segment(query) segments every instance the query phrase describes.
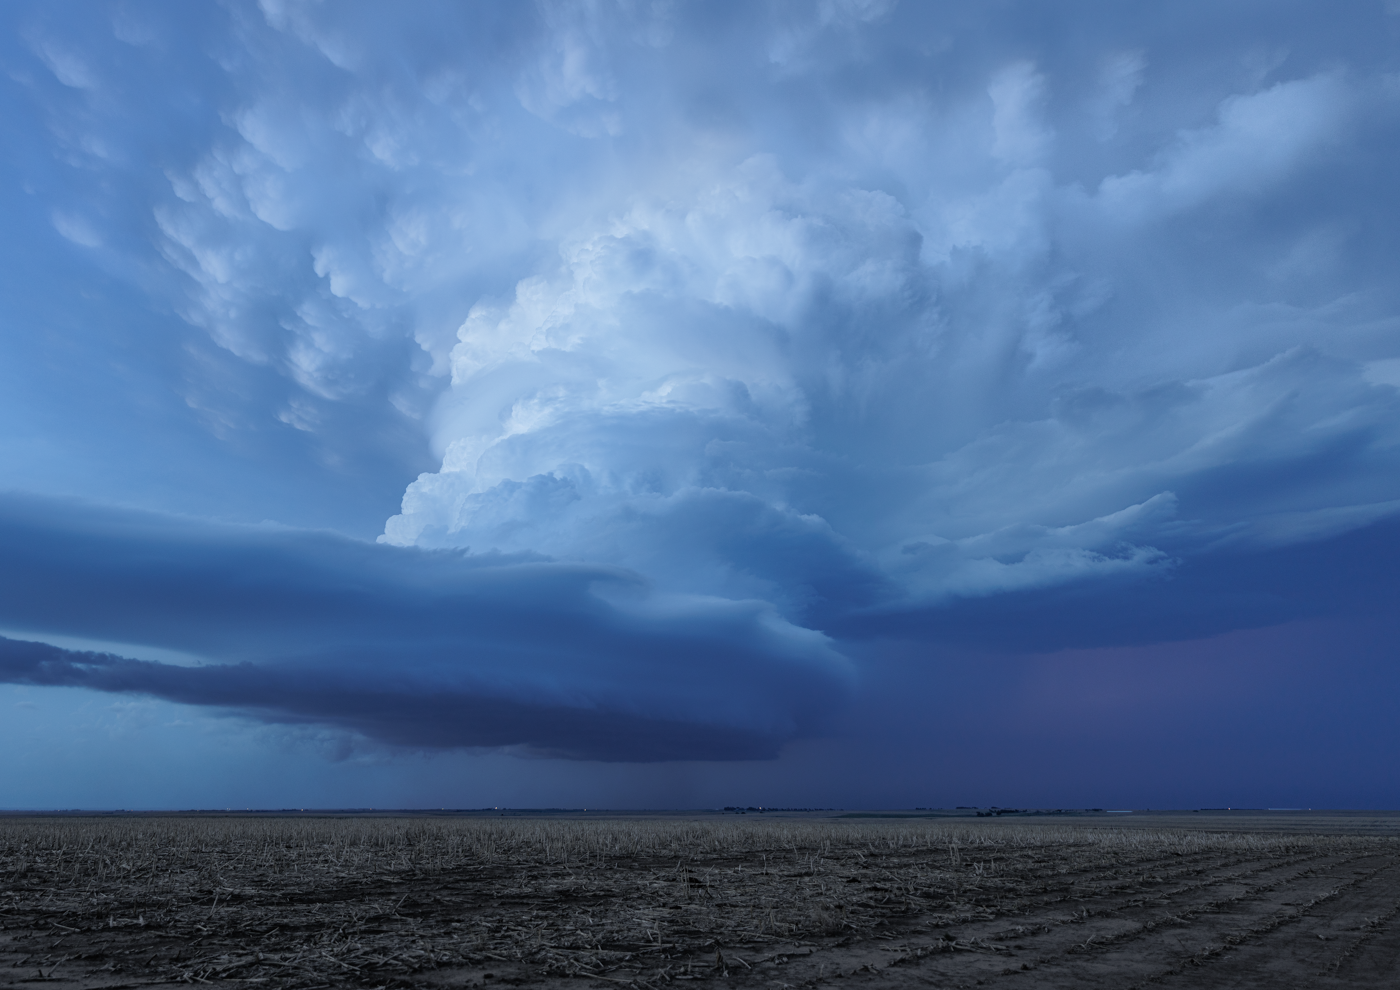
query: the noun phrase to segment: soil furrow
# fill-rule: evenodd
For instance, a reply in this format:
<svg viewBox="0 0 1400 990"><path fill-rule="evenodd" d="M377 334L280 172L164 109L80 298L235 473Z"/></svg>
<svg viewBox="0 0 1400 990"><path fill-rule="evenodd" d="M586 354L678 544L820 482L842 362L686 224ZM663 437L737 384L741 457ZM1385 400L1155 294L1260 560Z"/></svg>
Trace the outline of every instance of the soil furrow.
<svg viewBox="0 0 1400 990"><path fill-rule="evenodd" d="M1397 844L1394 836L1245 832L1234 830L1078 827L1046 823L770 821L537 822L284 819L45 821L0 820L0 985L38 984L79 988L163 985L412 988L505 985L569 988L709 982L717 986L940 985L1033 987L1284 986L1306 966L1315 986L1371 985L1397 961ZM1273 984L1238 982L1247 967L1276 970Z"/></svg>

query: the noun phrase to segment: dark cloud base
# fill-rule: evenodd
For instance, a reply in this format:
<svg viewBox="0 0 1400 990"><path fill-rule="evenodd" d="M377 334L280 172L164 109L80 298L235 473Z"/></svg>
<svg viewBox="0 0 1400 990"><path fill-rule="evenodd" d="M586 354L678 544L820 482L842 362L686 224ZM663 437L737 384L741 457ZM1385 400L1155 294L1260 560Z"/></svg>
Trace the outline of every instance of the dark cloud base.
<svg viewBox="0 0 1400 990"><path fill-rule="evenodd" d="M621 569L368 544L325 533L218 525L72 501L0 496L0 619L15 628L186 650L212 662L184 667L0 638L0 681L137 694L239 713L265 722L330 725L390 746L433 749L514 747L543 755L607 761L772 759L792 739L828 734L855 685L829 641L742 603L702 601L671 611L634 607L648 601L645 584ZM947 602L936 608L827 609L813 624L837 641L884 640L1016 654L1184 641L1309 619L1361 620L1388 615L1400 587L1400 521L1383 521L1330 539L1269 549L1235 548L1181 558L1159 577L1088 581Z"/></svg>
<svg viewBox="0 0 1400 990"><path fill-rule="evenodd" d="M46 633L183 651L205 659L204 666L183 667L101 654L73 653L37 643L6 642L0 652L3 680L147 694L173 701L242 711L264 720L312 722L351 729L380 742L409 747L518 747L569 758L635 761L769 759L790 739L823 734L852 689L852 667L821 634L786 623L766 603L655 595L640 576L617 567L556 563L541 558L401 548L300 529L232 526L64 500L0 494L0 623L39 637Z"/></svg>
<svg viewBox="0 0 1400 990"><path fill-rule="evenodd" d="M0 681L35 686L84 688L103 692L141 694L179 703L233 710L267 722L321 724L358 732L378 742L394 746L430 749L523 747L535 755L604 761L739 760L776 758L785 739L756 733L648 718L611 711L522 704L511 699L388 691L336 682L324 672L285 673L250 664L183 667L124 658L110 654L64 650L49 644L0 638Z"/></svg>

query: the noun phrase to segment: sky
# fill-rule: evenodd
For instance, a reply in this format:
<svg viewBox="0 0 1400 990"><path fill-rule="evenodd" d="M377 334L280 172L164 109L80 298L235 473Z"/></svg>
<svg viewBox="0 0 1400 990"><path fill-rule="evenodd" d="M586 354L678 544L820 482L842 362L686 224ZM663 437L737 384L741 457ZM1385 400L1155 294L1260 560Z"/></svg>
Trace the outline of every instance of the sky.
<svg viewBox="0 0 1400 990"><path fill-rule="evenodd" d="M97 2L69 5L12 0L0 12L0 633L0 808L387 807L1400 807L1400 3L1219 3L595 0L563 3Z"/></svg>

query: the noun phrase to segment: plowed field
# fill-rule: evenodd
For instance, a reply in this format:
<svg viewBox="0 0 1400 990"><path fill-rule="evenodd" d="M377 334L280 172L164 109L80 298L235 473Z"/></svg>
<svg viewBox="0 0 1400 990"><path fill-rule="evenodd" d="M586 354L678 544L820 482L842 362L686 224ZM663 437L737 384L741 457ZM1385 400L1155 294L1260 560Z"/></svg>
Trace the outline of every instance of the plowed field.
<svg viewBox="0 0 1400 990"><path fill-rule="evenodd" d="M1385 823L1336 826L1273 822L1245 831L1238 821L1189 820L1190 827L1105 827L1100 821L1069 826L1042 820L624 820L201 818L50 819L0 819L0 985L123 989L177 983L281 988L519 986L561 988L651 986L685 981L717 987L893 987L1118 988L1141 987L1320 988L1400 986L1400 842Z"/></svg>

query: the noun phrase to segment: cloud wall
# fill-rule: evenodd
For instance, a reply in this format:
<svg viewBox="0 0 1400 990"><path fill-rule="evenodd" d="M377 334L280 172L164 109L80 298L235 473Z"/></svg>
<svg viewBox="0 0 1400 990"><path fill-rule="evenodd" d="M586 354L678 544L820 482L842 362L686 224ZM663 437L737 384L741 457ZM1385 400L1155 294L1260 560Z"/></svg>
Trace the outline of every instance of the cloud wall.
<svg viewBox="0 0 1400 990"><path fill-rule="evenodd" d="M854 670L823 635L784 622L767 603L654 593L638 575L613 567L551 563L538 559L397 548L279 527L233 527L74 503L11 496L0 498L0 625L30 631L148 645L204 658L194 666L142 661L9 639L0 641L0 680L140 693L248 713L272 720L326 722L384 743L417 747L519 747L522 751L605 760L722 759L769 757L788 739L820 733L854 682Z"/></svg>

